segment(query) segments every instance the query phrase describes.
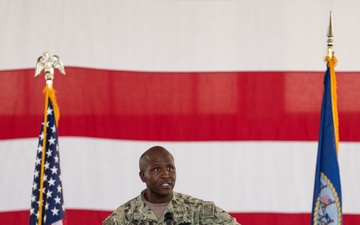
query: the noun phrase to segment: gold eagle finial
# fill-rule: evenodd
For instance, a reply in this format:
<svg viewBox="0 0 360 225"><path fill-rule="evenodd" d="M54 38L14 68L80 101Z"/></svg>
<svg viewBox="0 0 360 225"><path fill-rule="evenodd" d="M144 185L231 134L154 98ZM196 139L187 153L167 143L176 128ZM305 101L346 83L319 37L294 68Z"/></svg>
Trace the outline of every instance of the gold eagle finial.
<svg viewBox="0 0 360 225"><path fill-rule="evenodd" d="M44 52L43 55L38 58L35 69L35 77L39 75L40 74L42 70L44 70L45 76L45 78L47 85L51 87L54 77L54 68L59 69L60 72L65 75L65 70L62 62L59 56L55 55L51 56L46 52Z"/></svg>

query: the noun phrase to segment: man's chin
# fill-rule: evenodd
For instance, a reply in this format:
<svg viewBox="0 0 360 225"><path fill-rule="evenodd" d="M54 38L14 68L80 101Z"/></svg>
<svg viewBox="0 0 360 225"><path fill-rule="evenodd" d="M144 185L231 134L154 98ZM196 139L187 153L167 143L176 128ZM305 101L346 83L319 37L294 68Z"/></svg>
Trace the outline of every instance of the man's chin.
<svg viewBox="0 0 360 225"><path fill-rule="evenodd" d="M158 194L163 197L167 197L171 196L172 197L173 192L173 188L169 188L167 189L163 189L159 190Z"/></svg>

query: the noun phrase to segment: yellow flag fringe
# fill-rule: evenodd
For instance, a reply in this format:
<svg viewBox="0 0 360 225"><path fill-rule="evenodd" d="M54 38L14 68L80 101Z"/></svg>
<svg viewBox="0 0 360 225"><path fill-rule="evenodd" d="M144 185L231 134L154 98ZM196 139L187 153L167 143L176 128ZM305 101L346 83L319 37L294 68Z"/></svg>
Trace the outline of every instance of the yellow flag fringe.
<svg viewBox="0 0 360 225"><path fill-rule="evenodd" d="M339 124L338 116L337 103L337 90L336 92L337 86L336 80L335 67L337 62L337 58L334 56L333 55L332 59L328 56L324 59L327 61L329 69L330 69L330 76L331 92L333 120L334 125L334 129L336 149L336 153L338 154L339 133L339 128L338 130Z"/></svg>
<svg viewBox="0 0 360 225"><path fill-rule="evenodd" d="M59 108L57 104L56 97L56 92L53 88L49 88L47 85L43 90L43 92L46 96L46 98L50 98L51 101L54 109L54 115L56 120L56 124L58 128L58 123L60 116L60 112ZM48 104L46 104L45 109L45 113L48 107ZM47 103L47 100L46 101Z"/></svg>
<svg viewBox="0 0 360 225"><path fill-rule="evenodd" d="M46 125L48 121L47 122L47 118L49 103L49 98L52 103L54 111L54 116L56 121L56 125L58 128L58 122L60 115L59 107L58 107L55 94L57 92L52 88L47 86L42 90L45 95L44 119L43 122L44 122L43 129L43 135L42 152L41 169L40 174L39 205L39 210L38 225L42 225L42 220L43 214L42 210L43 194L43 188L44 182L43 177L44 179L44 170L46 146L46 142L47 130Z"/></svg>

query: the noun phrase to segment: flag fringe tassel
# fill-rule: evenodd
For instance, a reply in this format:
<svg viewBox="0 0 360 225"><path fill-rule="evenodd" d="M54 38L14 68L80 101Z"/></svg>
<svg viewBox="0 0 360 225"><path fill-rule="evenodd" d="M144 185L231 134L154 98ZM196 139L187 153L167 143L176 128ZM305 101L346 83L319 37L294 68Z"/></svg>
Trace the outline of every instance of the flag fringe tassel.
<svg viewBox="0 0 360 225"><path fill-rule="evenodd" d="M43 215L42 208L43 196L44 170L44 166L46 147L47 126L46 125L48 121L47 122L47 118L49 103L49 99L50 99L53 105L54 111L54 115L56 122L56 126L58 126L58 122L60 115L59 107L58 107L55 94L57 92L52 88L51 88L47 86L42 90L45 95L44 120L43 118L44 125L43 123L43 133L42 154L41 166L40 179L39 200L39 210L38 225L42 225L42 219Z"/></svg>
<svg viewBox="0 0 360 225"><path fill-rule="evenodd" d="M337 103L337 92L336 90L337 86L336 79L335 68L337 61L336 57L334 55L331 59L328 55L325 60L327 61L329 69L330 69L330 76L331 94L332 108L333 120L334 128L335 140L336 150L336 154L338 154L339 132L338 128L339 124L338 116Z"/></svg>

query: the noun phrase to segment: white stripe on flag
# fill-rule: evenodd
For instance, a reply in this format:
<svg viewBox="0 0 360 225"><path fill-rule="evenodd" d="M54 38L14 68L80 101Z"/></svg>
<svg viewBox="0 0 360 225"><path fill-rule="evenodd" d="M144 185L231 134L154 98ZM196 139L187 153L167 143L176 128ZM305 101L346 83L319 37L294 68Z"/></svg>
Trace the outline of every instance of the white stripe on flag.
<svg viewBox="0 0 360 225"><path fill-rule="evenodd" d="M120 204L139 194L144 187L138 176L138 159L142 152L153 145L162 145L169 149L174 155L178 174L175 190L208 200L212 200L225 209L232 212L310 212L313 189L317 142L206 142L150 142L124 141L104 139L63 137L59 139L65 207L76 209L113 210ZM21 139L0 142L0 171L7 171L2 174L2 182L11 186L0 192L1 203L0 211L16 210L29 208L31 185L35 155L36 139ZM360 156L359 143L354 142L340 144L340 154L341 176L343 188L344 213L360 213L360 207L353 199L360 187L359 182L354 182L355 173L360 170L360 165L356 162Z"/></svg>
<svg viewBox="0 0 360 225"><path fill-rule="evenodd" d="M325 67L321 59L326 53L326 35L329 19L329 12L333 9L335 37L335 51L341 61L336 71L360 71L360 65L354 58L360 47L357 43L360 38L360 30L354 29L360 19L360 15L355 9L360 9L360 2L356 0L338 1L286 1L282 0L220 1L109 1L105 4L101 1L89 0L84 8L83 1L70 1L52 2L43 0L36 4L28 1L12 1L1 3L0 12L1 26L0 69L34 68L36 59L45 51L60 56L66 66L73 66L97 68L142 71L259 71L268 70L279 71L323 71Z"/></svg>

